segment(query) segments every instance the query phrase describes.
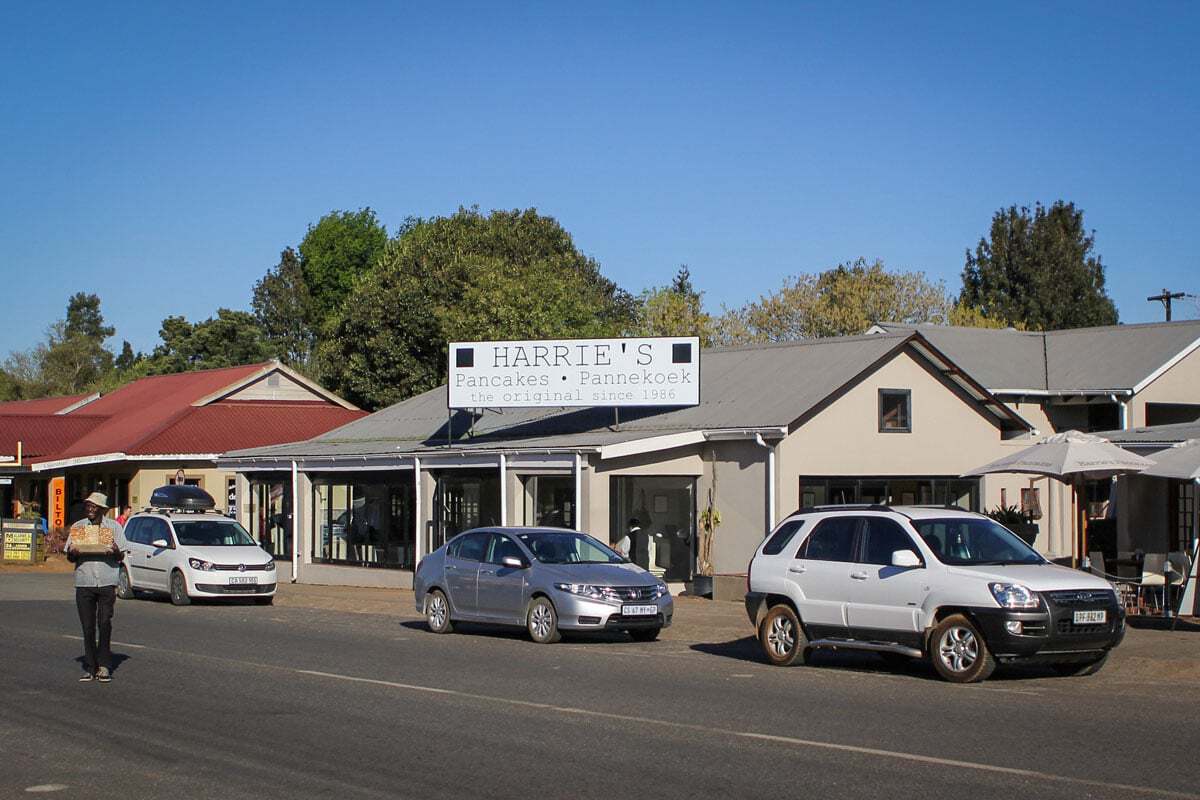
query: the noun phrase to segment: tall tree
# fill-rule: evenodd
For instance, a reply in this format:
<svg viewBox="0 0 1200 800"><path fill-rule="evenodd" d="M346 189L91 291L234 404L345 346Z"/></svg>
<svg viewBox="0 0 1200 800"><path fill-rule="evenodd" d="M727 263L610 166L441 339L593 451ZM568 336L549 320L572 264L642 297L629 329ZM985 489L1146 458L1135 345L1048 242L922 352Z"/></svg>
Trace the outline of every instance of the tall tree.
<svg viewBox="0 0 1200 800"><path fill-rule="evenodd" d="M386 229L378 220L372 208L364 208L355 212L334 211L326 215L309 228L298 248L302 275L313 301L313 317L319 325L334 313L351 290L357 278L369 270L382 252L388 241Z"/></svg>
<svg viewBox="0 0 1200 800"><path fill-rule="evenodd" d="M1032 213L1027 207L1000 209L993 217L989 238L979 240L974 253L967 250L960 303L979 308L988 317L1022 325L1030 329L1043 330L1117 324L1118 318L1115 306L1106 293L1104 268L1100 256L1094 254L1094 233L1085 230L1082 210L1060 199L1048 208L1038 203Z"/></svg>
<svg viewBox="0 0 1200 800"><path fill-rule="evenodd" d="M445 379L447 341L461 340L618 335L634 323L634 299L601 274L597 263L577 250L569 234L552 218L539 215L534 209L481 213L476 209L461 209L450 217L409 221L401 235L390 242L374 269L359 281L330 327L331 337L322 345L324 378L343 395L367 407L382 407L438 385Z"/></svg>
<svg viewBox="0 0 1200 800"><path fill-rule="evenodd" d="M161 344L156 347L149 359L146 371L150 374L163 374L242 365L265 361L271 358L271 350L254 316L247 312L220 308L215 317L192 324L180 315L164 318L160 331Z"/></svg>
<svg viewBox="0 0 1200 800"><path fill-rule="evenodd" d="M97 294L75 293L69 300L63 333L66 337L79 336L94 340L101 344L115 333L115 328L105 325L103 316L100 309L100 299Z"/></svg>
<svg viewBox="0 0 1200 800"><path fill-rule="evenodd" d="M727 311L718 322L718 340L727 344L780 341L864 333L874 322L925 323L944 323L951 304L941 282L930 282L922 272L888 272L880 260L870 263L860 258L850 264L843 264L818 274L802 274L785 279L781 288L740 309Z"/></svg>
<svg viewBox="0 0 1200 800"><path fill-rule="evenodd" d="M279 263L254 285L252 304L255 316L275 356L292 366L304 370L308 368L316 345L319 320L315 319L314 304L296 251L289 247L281 252Z"/></svg>
<svg viewBox="0 0 1200 800"><path fill-rule="evenodd" d="M686 265L681 265L671 285L646 289L639 298L638 316L635 334L643 336L699 336L702 347L709 347L714 343L716 322L703 308L703 293L696 290L691 280L690 271Z"/></svg>

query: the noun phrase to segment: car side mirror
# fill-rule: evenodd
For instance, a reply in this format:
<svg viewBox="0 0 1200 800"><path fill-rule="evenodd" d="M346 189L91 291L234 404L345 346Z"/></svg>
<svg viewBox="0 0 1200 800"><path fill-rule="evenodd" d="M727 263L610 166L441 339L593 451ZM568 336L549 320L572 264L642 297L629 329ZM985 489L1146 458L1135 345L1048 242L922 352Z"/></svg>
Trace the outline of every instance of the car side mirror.
<svg viewBox="0 0 1200 800"><path fill-rule="evenodd" d="M906 568L919 567L921 564L920 558L910 550L898 550L893 552L891 561L892 566Z"/></svg>
<svg viewBox="0 0 1200 800"><path fill-rule="evenodd" d="M169 543L164 539L154 539L151 546L161 549L165 549L170 548Z"/></svg>
<svg viewBox="0 0 1200 800"><path fill-rule="evenodd" d="M501 564L507 567L519 569L525 569L528 565L523 559L512 556L506 556L501 559Z"/></svg>

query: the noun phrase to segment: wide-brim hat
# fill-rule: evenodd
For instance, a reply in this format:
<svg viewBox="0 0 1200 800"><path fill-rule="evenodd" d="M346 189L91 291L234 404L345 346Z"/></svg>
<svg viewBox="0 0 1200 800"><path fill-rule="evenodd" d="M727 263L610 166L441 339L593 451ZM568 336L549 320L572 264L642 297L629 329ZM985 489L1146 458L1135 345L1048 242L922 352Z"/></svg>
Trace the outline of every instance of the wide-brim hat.
<svg viewBox="0 0 1200 800"><path fill-rule="evenodd" d="M95 505L106 509L109 508L108 500L106 495L100 492L93 492L85 499L84 503L91 503Z"/></svg>

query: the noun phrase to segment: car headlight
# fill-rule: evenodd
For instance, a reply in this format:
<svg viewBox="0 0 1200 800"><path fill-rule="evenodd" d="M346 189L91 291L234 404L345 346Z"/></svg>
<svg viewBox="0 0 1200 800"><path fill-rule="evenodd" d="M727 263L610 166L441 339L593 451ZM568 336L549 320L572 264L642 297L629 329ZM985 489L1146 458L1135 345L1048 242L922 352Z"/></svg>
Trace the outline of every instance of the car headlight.
<svg viewBox="0 0 1200 800"><path fill-rule="evenodd" d="M264 566L267 571L272 571L276 569L276 565L273 559Z"/></svg>
<svg viewBox="0 0 1200 800"><path fill-rule="evenodd" d="M603 601L612 599L605 594L605 587L587 584L556 583L554 586L558 590L586 598Z"/></svg>
<svg viewBox="0 0 1200 800"><path fill-rule="evenodd" d="M190 567L197 570L207 571L214 570L214 563L195 558L189 558L188 563Z"/></svg>
<svg viewBox="0 0 1200 800"><path fill-rule="evenodd" d="M989 588L1000 607L1011 609L1037 609L1040 605L1040 600L1035 593L1023 585L1008 583L990 583Z"/></svg>
<svg viewBox="0 0 1200 800"><path fill-rule="evenodd" d="M654 599L658 599L670 595L669 589L665 583L660 582L655 586Z"/></svg>

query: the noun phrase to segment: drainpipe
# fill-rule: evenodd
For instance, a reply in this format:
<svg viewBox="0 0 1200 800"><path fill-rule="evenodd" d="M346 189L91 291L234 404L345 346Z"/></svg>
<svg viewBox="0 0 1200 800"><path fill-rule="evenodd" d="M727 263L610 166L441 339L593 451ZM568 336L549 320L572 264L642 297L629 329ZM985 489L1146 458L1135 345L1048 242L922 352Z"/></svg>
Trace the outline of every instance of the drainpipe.
<svg viewBox="0 0 1200 800"><path fill-rule="evenodd" d="M774 527L776 516L775 489L775 447L766 443L760 434L756 433L754 442L767 450L767 495L768 521L767 530L768 532Z"/></svg>
<svg viewBox="0 0 1200 800"><path fill-rule="evenodd" d="M424 546L422 508L421 463L419 457L413 457L415 498L414 509L414 569L423 557Z"/></svg>
<svg viewBox="0 0 1200 800"><path fill-rule="evenodd" d="M573 474L574 478L575 503L575 530L583 532L582 522L581 483L582 461L580 453L576 452L574 455Z"/></svg>
<svg viewBox="0 0 1200 800"><path fill-rule="evenodd" d="M1108 394L1110 401L1117 405L1119 409L1119 429L1124 430L1129 430L1129 409L1126 401L1118 398L1115 394Z"/></svg>
<svg viewBox="0 0 1200 800"><path fill-rule="evenodd" d="M298 486L298 465L294 459L291 463L292 517L292 526L291 583L297 583L299 545L299 519L300 521Z"/></svg>
<svg viewBox="0 0 1200 800"><path fill-rule="evenodd" d="M500 526L507 526L507 492L506 469L506 456L502 452L499 457L500 489Z"/></svg>

